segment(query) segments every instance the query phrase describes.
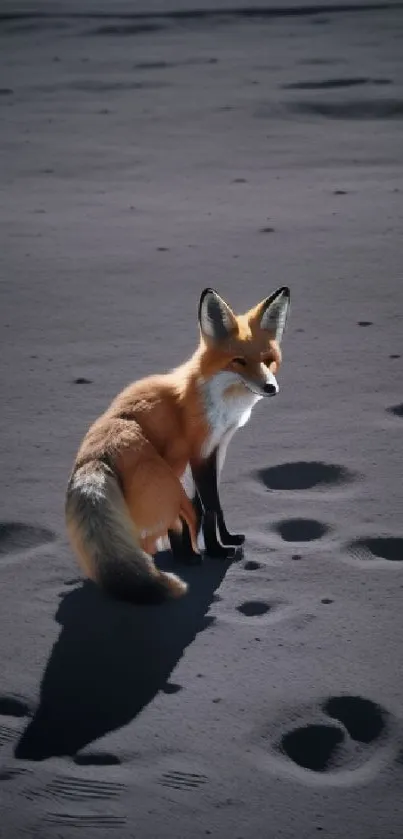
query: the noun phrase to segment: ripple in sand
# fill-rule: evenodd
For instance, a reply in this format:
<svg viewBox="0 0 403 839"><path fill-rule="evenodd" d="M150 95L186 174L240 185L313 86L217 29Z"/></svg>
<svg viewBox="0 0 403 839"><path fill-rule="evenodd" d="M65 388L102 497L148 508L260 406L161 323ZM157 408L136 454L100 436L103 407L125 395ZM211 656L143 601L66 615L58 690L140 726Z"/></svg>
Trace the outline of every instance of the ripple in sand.
<svg viewBox="0 0 403 839"><path fill-rule="evenodd" d="M403 100L396 98L381 98L379 99L354 99L343 101L333 102L325 100L320 100L291 103L288 107L291 112L300 114L323 117L331 119L372 120L403 119Z"/></svg>

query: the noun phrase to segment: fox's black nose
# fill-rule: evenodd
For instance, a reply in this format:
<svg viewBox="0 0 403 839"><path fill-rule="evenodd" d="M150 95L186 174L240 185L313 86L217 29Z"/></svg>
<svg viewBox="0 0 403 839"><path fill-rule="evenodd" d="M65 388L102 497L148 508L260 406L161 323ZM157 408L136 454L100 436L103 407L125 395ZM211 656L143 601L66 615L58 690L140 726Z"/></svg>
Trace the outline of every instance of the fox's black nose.
<svg viewBox="0 0 403 839"><path fill-rule="evenodd" d="M276 386L270 383L266 383L263 388L264 393L271 396L276 394L277 390Z"/></svg>

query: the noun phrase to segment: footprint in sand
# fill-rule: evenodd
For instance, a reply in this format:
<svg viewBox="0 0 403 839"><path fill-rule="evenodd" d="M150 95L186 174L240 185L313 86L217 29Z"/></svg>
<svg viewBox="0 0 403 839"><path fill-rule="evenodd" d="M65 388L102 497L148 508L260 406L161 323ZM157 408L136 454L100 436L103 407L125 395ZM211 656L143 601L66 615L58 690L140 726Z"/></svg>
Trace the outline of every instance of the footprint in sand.
<svg viewBox="0 0 403 839"><path fill-rule="evenodd" d="M331 697L325 701L322 707L324 712L330 717L338 721L343 725L352 739L358 742L369 744L379 739L386 727L386 713L383 708L370 700L359 696L343 695L345 696Z"/></svg>
<svg viewBox="0 0 403 839"><path fill-rule="evenodd" d="M318 461L298 461L294 462L288 462L272 467L260 468L255 474L259 481L269 490L296 491L327 487L340 487L352 482L356 476L348 469L341 465L325 463Z"/></svg>
<svg viewBox="0 0 403 839"><path fill-rule="evenodd" d="M274 565L278 564L278 560L274 556L268 557L267 551L276 551L278 546L283 547L284 543L292 545L320 542L326 534L330 533L331 527L327 524L316 519L297 517L299 518L289 518L273 522L270 529L279 538L276 545L272 537L269 538L266 533L255 530L248 538L248 546L253 545L254 550L265 551L266 555L266 564ZM253 570L262 566L260 563L255 563L252 559L250 567L248 562L243 565L244 570Z"/></svg>
<svg viewBox="0 0 403 839"><path fill-rule="evenodd" d="M389 762L397 759L399 744L396 734L397 721L385 708L369 699L354 695L329 696L309 706L288 710L282 719L273 721L260 736L251 754L262 768L292 776L306 784L350 786L370 780Z"/></svg>
<svg viewBox="0 0 403 839"><path fill-rule="evenodd" d="M247 571L259 570L262 566L263 565L259 562L254 560L248 560L243 563L243 569Z"/></svg>
<svg viewBox="0 0 403 839"><path fill-rule="evenodd" d="M284 541L293 543L298 542L309 542L321 539L330 530L329 526L315 519L295 518L291 518L276 522L272 525L272 529L279 534Z"/></svg>
<svg viewBox="0 0 403 839"><path fill-rule="evenodd" d="M275 602L270 602L255 600L246 601L237 606L237 610L242 614L248 617L254 617L263 615L269 612L273 612L278 604Z"/></svg>
<svg viewBox="0 0 403 839"><path fill-rule="evenodd" d="M387 411L395 416L400 417L398 418L403 418L403 403L402 403L395 405L388 408Z"/></svg>
<svg viewBox="0 0 403 839"><path fill-rule="evenodd" d="M272 596L270 591L268 598L256 597L256 585L246 586L250 593L250 597L245 598L245 580L242 587L243 598L239 598L236 591L228 592L228 597L218 606L213 608L216 621L240 625L258 626L271 625L286 619L295 619L302 611L283 597Z"/></svg>
<svg viewBox="0 0 403 839"><path fill-rule="evenodd" d="M49 529L39 526L33 526L18 522L0 522L0 557L29 550L55 541L56 535Z"/></svg>
<svg viewBox="0 0 403 839"><path fill-rule="evenodd" d="M280 750L299 766L317 772L323 772L328 769L339 745L343 742L344 738L342 730L333 726L322 724L311 724L290 731L283 735L280 742Z"/></svg>
<svg viewBox="0 0 403 839"><path fill-rule="evenodd" d="M351 564L358 563L369 568L388 568L403 569L403 538L399 537L364 537L350 541L347 546L347 555L342 557Z"/></svg>

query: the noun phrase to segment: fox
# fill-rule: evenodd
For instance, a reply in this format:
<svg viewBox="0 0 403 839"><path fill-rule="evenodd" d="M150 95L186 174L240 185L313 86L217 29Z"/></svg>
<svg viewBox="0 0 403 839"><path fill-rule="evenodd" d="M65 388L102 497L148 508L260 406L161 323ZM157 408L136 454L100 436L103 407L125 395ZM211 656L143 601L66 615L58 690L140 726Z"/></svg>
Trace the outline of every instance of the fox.
<svg viewBox="0 0 403 839"><path fill-rule="evenodd" d="M82 572L110 598L138 604L154 604L185 595L188 589L186 582L176 574L158 569L154 559L159 543L168 541L174 557L189 563L201 563L203 557L199 547L201 535L207 556L230 559L244 545L245 534L228 532L219 496L219 483L229 443L236 431L247 423L256 403L279 392L277 377L282 361L281 345L290 305L290 288L282 286L245 313L237 315L215 288L205 288L200 295L198 310L199 342L191 357L170 371L146 376L125 387L89 428L80 445L68 481L65 500L65 519L70 542Z"/></svg>

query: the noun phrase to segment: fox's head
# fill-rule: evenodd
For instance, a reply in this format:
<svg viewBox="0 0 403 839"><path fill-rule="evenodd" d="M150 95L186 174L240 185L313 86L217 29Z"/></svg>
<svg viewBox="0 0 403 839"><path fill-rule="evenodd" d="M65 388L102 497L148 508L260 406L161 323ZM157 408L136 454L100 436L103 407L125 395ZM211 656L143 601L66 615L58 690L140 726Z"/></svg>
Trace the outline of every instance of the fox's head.
<svg viewBox="0 0 403 839"><path fill-rule="evenodd" d="M290 289L284 285L244 314L235 315L231 308L215 290L208 288L203 291L200 299L198 316L203 350L202 359L203 374L208 377L223 371L233 372L242 384L259 396L271 396L277 394L279 390L276 376L282 360L281 343L290 304Z"/></svg>

